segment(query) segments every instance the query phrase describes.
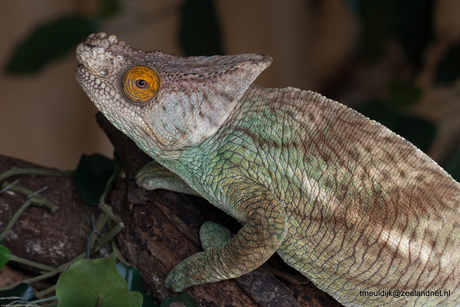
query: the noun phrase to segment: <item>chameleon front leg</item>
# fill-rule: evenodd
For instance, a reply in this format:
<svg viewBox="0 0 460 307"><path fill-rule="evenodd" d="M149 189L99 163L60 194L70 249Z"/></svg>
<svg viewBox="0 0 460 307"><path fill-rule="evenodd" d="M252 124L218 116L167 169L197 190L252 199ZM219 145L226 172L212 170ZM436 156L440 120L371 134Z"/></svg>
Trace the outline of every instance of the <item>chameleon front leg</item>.
<svg viewBox="0 0 460 307"><path fill-rule="evenodd" d="M135 176L136 183L140 186L148 190L163 189L187 194L191 195L200 196L198 193L189 186L177 175L161 165L154 160L147 164L138 171Z"/></svg>
<svg viewBox="0 0 460 307"><path fill-rule="evenodd" d="M230 198L241 202L235 206L235 211L241 214L245 211L246 222L237 234L229 240L229 234L214 224L205 223L200 233L205 251L191 256L179 263L166 278L166 286L177 292L191 286L238 277L254 270L260 266L274 254L286 236L287 226L287 220L284 208L269 192L260 188L252 191L246 187L245 192L235 198Z"/></svg>

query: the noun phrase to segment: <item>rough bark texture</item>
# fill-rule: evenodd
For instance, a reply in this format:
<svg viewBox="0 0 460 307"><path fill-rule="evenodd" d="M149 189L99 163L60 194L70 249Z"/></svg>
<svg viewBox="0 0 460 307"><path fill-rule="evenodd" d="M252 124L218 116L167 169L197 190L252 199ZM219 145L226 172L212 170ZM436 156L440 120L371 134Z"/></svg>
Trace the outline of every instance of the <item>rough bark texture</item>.
<svg viewBox="0 0 460 307"><path fill-rule="evenodd" d="M80 230L82 225L91 228L91 214L97 217L100 211L97 207L84 203L79 197L73 185L73 180L71 176L55 177L43 177L15 176L5 179L9 182L19 179L18 185L23 186L33 191L39 190L45 186L50 187L40 194L55 203L59 207L55 213L51 213L43 207L30 206L20 217L4 240L4 245L8 247L14 255L51 266L57 266L71 260L84 251L86 243L86 234ZM3 230L10 218L27 199L23 196L8 191L0 194L0 230ZM42 167L23 161L8 157L0 156L0 174L14 167L21 168L31 168L44 169Z"/></svg>

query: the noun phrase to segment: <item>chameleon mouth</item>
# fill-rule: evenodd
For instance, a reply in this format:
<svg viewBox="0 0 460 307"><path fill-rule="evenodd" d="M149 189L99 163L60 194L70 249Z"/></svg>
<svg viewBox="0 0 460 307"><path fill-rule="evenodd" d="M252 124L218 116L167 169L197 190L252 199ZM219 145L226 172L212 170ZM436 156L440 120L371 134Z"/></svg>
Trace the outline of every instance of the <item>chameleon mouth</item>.
<svg viewBox="0 0 460 307"><path fill-rule="evenodd" d="M88 87L90 87L93 82L90 77L90 73L86 67L82 64L79 64L76 69L76 73L75 76L76 80L84 90L87 94L89 94Z"/></svg>
<svg viewBox="0 0 460 307"><path fill-rule="evenodd" d="M100 107L98 102L97 99L93 99L93 92L90 88L94 88L98 85L92 80L91 75L87 68L82 64L79 64L76 69L76 73L75 76L77 81L87 95L93 102L99 108Z"/></svg>
<svg viewBox="0 0 460 307"><path fill-rule="evenodd" d="M86 76L87 71L83 64L79 64L76 69L76 73L75 76L78 83L84 88L85 86L86 85L82 82L85 78L85 74Z"/></svg>
<svg viewBox="0 0 460 307"><path fill-rule="evenodd" d="M86 71L86 70L83 64L79 64L77 67L76 72L76 76L78 82L79 78L80 80L83 74L84 75Z"/></svg>
<svg viewBox="0 0 460 307"><path fill-rule="evenodd" d="M77 81L80 85L86 94L97 107L104 113L106 108L104 105L100 103L99 98L98 100L93 91L101 89L101 88L95 80L98 79L96 75L95 77L88 68L83 64L79 64L76 69L76 73L75 76Z"/></svg>

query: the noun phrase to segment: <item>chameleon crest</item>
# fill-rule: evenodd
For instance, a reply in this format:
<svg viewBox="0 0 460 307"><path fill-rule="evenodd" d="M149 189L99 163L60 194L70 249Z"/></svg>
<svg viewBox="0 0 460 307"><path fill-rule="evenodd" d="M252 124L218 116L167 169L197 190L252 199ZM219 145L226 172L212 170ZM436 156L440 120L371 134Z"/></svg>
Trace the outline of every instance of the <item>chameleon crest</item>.
<svg viewBox="0 0 460 307"><path fill-rule="evenodd" d="M252 84L257 75L271 63L271 57L255 54L185 58L156 51L148 52L129 47L115 37L100 33L89 36L86 42L77 46L77 79L89 97L109 120L154 159L136 174L137 184L148 189L163 188L201 196L244 224L233 238L223 227L206 222L199 231L204 251L189 257L178 264L167 277L166 285L177 292L192 286L241 276L259 267L276 252L289 264L326 292L346 306L460 306L460 185L430 158L407 141L380 124L339 103L313 92L294 89L266 89ZM382 293L402 292L407 295L378 295Z"/></svg>

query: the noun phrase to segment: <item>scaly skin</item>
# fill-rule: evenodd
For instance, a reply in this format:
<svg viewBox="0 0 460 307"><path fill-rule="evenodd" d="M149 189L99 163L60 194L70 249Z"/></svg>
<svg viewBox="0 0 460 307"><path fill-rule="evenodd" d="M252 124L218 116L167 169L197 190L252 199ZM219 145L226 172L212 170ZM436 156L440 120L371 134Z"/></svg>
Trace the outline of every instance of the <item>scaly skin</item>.
<svg viewBox="0 0 460 307"><path fill-rule="evenodd" d="M91 36L77 48L76 56L80 64L77 70L77 79L91 99L110 121L156 161L145 166L136 176L138 184L148 189L163 188L202 196L241 222L244 226L233 238L217 224L206 223L200 232L205 251L194 255L179 263L167 277L166 284L176 291L195 285L237 277L256 269L276 252L290 265L346 306L460 306L459 286L460 280L460 226L459 221L460 185L432 160L414 146L385 127L334 101L327 99L316 93L294 89L265 89L251 84L257 75L271 63L271 57L254 54L220 57L201 57L183 58L172 55L133 49L111 36L100 33ZM146 101L135 101L127 96L123 76L127 70L138 65L154 68L158 73L160 85L154 96ZM360 291L440 291L441 296L361 296Z"/></svg>

